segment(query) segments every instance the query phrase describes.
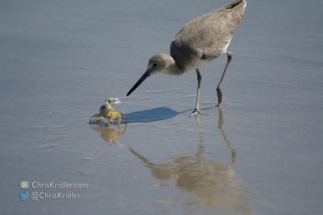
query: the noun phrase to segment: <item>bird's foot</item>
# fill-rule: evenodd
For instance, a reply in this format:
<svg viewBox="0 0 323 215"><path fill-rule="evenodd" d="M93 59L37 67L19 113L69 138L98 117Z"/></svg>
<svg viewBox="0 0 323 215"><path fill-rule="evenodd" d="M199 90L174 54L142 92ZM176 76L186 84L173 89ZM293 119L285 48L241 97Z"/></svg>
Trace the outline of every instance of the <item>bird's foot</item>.
<svg viewBox="0 0 323 215"><path fill-rule="evenodd" d="M208 115L208 114L203 112L198 109L195 109L190 116L190 117L198 115L202 114L200 115Z"/></svg>

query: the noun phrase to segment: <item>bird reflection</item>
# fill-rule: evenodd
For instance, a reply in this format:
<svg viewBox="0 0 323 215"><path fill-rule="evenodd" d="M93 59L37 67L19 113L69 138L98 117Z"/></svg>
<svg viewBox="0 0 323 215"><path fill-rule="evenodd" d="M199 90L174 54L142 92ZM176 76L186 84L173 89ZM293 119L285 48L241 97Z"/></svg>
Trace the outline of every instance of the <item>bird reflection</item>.
<svg viewBox="0 0 323 215"><path fill-rule="evenodd" d="M202 130L199 119L199 115L193 115L195 116L198 127L199 141L201 143L205 142L204 141L203 137Z"/></svg>
<svg viewBox="0 0 323 215"><path fill-rule="evenodd" d="M107 144L112 145L121 146L120 142L117 139L119 138L126 132L127 124L125 124L123 130L120 125L118 127L116 131L113 126L103 126L99 125L93 126L90 124L90 127L94 130L100 132L101 138L107 142Z"/></svg>
<svg viewBox="0 0 323 215"><path fill-rule="evenodd" d="M185 204L190 205L214 208L218 210L223 210L231 214L252 214L252 208L249 201L244 184L236 178L232 167L236 162L236 152L231 146L227 138L223 128L223 116L222 111L219 107L218 112L219 118L218 123L218 127L229 150L231 155L231 161L226 164L214 162L213 160L204 158L206 152L203 145L203 138L200 124L198 116L196 116L200 143L195 154L191 155L179 156L172 158L166 163L153 163L137 152L130 148L130 151L139 159L144 162L147 167L151 170L151 174L157 179L160 179L171 185L171 181L176 181L176 187L178 187L188 195L188 200Z"/></svg>

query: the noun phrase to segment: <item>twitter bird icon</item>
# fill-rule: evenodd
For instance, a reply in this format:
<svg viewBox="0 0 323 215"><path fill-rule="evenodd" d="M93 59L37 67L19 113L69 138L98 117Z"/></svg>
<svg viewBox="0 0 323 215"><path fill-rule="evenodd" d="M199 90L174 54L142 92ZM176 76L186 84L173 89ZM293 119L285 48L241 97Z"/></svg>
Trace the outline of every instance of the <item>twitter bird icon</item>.
<svg viewBox="0 0 323 215"><path fill-rule="evenodd" d="M22 201L23 201L27 200L29 196L29 192L27 190L25 193L21 193L20 191L20 197Z"/></svg>

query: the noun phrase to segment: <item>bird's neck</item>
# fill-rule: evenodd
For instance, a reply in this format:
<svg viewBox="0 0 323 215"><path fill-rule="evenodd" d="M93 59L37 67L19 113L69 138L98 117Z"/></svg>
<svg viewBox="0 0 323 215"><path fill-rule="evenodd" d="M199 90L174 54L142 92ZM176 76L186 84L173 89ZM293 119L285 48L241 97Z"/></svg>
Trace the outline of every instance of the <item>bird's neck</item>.
<svg viewBox="0 0 323 215"><path fill-rule="evenodd" d="M167 70L165 72L166 74L173 75L181 75L186 71L182 69L178 66L178 65L175 60L172 56L168 55L167 64L167 68L166 66Z"/></svg>

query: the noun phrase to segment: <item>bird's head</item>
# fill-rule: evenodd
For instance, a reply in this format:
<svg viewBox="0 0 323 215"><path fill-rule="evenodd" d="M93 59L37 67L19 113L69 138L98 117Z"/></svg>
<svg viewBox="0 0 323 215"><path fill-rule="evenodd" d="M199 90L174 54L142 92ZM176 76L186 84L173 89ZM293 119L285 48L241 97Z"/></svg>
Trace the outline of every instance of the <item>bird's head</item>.
<svg viewBox="0 0 323 215"><path fill-rule="evenodd" d="M128 97L144 80L146 80L149 76L160 73L166 74L169 74L169 69L172 64L174 61L172 57L166 54L158 54L156 55L155 55L149 60L146 72L145 72L137 82L130 90L127 94Z"/></svg>

